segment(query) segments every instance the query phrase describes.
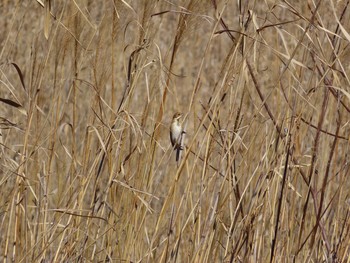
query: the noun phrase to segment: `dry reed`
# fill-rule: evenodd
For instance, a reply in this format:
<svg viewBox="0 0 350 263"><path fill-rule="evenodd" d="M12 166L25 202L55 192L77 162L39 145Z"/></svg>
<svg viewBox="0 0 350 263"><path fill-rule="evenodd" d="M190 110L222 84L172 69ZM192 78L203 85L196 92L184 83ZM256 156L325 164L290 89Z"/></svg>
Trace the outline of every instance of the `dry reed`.
<svg viewBox="0 0 350 263"><path fill-rule="evenodd" d="M196 0L176 1L42 1L5 1L1 2L0 83L0 245L0 261L33 262L348 262L350 257L349 184L346 179L349 175L350 101L349 61L350 23L349 1L200 1ZM169 141L169 125L174 111L184 112L186 127L185 149L178 166Z"/></svg>

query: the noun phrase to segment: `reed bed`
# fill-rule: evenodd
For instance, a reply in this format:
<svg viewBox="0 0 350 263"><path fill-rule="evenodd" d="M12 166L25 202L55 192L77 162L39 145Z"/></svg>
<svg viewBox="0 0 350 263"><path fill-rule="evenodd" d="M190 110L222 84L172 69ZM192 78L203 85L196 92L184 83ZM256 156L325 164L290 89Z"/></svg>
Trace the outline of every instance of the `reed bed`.
<svg viewBox="0 0 350 263"><path fill-rule="evenodd" d="M0 43L0 261L8 262L350 262L349 182L350 94L349 69L350 16L349 1L290 1L282 0L252 1L190 0L176 1L120 0L100 1L80 0L72 1L1 1ZM177 111L184 113L183 125L186 132L180 161L176 163L169 137L169 128L172 116Z"/></svg>

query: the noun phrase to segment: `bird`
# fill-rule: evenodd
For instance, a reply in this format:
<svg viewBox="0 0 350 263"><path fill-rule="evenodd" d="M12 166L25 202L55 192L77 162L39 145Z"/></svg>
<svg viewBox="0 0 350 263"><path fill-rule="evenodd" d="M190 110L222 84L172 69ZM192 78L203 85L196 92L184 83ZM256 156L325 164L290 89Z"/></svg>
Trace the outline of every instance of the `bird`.
<svg viewBox="0 0 350 263"><path fill-rule="evenodd" d="M178 112L176 112L173 116L173 117L170 128L170 140L173 147L176 152L176 162L180 161L179 160L180 155L180 151L183 150L182 143L182 137L184 132L182 126L180 122L181 116L182 118L182 113Z"/></svg>

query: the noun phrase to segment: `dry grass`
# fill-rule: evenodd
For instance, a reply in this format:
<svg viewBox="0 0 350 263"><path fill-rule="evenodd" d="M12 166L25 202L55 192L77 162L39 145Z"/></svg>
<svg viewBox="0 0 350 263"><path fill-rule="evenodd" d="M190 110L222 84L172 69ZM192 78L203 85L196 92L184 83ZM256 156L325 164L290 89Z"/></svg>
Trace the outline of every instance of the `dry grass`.
<svg viewBox="0 0 350 263"><path fill-rule="evenodd" d="M349 72L350 10L349 1L218 1L125 1L121 0L99 1L1 1L0 86L1 149L0 156L0 261L38 262L350 262L349 182L350 92ZM174 111L185 112L186 148L178 165L169 142L169 125Z"/></svg>

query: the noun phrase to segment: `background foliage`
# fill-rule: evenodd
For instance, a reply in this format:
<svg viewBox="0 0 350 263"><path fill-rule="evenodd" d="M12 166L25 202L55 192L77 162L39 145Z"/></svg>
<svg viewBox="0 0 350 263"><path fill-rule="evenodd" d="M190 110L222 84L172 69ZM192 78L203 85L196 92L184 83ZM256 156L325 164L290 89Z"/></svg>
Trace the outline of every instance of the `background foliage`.
<svg viewBox="0 0 350 263"><path fill-rule="evenodd" d="M190 1L128 1L120 0L98 1L26 1L1 1L0 40L0 152L0 257L2 261L35 262L342 262L348 260L350 254L349 189L349 140L350 132L349 43L350 39L349 14L349 1L290 1L283 0L249 1ZM185 146L181 160L178 164L169 142L169 128L172 116L177 111L184 112Z"/></svg>

